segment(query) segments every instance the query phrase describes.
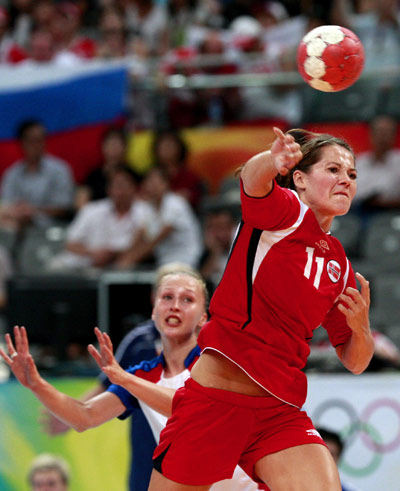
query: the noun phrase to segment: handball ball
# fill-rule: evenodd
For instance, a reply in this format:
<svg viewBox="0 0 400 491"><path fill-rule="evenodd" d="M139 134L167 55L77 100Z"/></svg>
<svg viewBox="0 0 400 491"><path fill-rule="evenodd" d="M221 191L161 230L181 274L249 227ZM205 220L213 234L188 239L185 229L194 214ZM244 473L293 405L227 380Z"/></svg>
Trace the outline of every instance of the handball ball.
<svg viewBox="0 0 400 491"><path fill-rule="evenodd" d="M302 77L309 85L315 89L326 92L334 92L346 89L356 82L360 76L364 65L364 49L360 40L353 32L346 28L339 26L328 25L318 27L308 32L303 38L298 47L297 54L297 63L298 69Z"/></svg>

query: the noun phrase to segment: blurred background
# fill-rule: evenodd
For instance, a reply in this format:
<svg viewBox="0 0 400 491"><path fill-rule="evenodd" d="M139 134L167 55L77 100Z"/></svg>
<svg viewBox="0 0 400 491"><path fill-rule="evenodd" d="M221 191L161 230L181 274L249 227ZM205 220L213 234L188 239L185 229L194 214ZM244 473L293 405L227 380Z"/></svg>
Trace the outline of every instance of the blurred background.
<svg viewBox="0 0 400 491"><path fill-rule="evenodd" d="M352 145L357 156L358 194L348 215L335 219L331 233L340 239L354 268L371 280L371 321L377 348L368 372L360 377L345 374L322 328L316 329L306 370L310 375L309 399L306 408L317 422L338 432L347 441L340 471L360 489L398 491L400 448L400 130L400 4L394 0L267 1L257 0L0 0L0 340L15 324L27 326L33 355L42 374L73 395L78 395L96 381L99 372L85 350L96 326L109 332L115 346L151 314L151 289L159 266L178 261L201 271L212 294L221 276L241 213L236 169L255 153L266 149L273 139L272 126L285 130L298 126L343 137ZM39 404L11 379L6 366L0 361L0 414L5 438L0 438L0 490L27 490L25 474L33 457L43 451L56 451L70 462L75 490L125 489L128 460L127 425L114 421L87 434L48 436L39 428ZM310 28L335 23L352 29L363 42L366 56L363 74L352 87L337 93L318 92L306 85L297 72L296 47ZM100 442L106 437L114 452L102 455ZM326 379L335 380L326 393Z"/></svg>

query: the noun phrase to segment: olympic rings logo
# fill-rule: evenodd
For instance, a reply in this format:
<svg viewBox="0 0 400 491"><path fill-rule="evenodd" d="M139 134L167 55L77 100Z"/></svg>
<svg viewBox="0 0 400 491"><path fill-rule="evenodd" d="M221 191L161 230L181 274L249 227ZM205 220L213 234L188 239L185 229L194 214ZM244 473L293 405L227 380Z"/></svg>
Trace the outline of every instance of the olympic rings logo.
<svg viewBox="0 0 400 491"><path fill-rule="evenodd" d="M381 398L373 401L366 406L359 416L354 407L346 401L342 399L330 399L318 405L311 415L311 419L316 427L325 425L322 419L327 412L333 409L343 412L347 422L337 431L346 443L346 451L352 446L358 438L362 441L363 445L372 451L371 459L367 463L360 467L355 466L349 463L346 459L346 452L341 460L340 466L348 475L356 477L364 477L373 473L379 466L383 459L383 455L395 451L400 445L400 402L389 398ZM383 409L394 414L398 426L393 428L393 436L387 441L385 441L377 425L371 422L374 418L374 413Z"/></svg>

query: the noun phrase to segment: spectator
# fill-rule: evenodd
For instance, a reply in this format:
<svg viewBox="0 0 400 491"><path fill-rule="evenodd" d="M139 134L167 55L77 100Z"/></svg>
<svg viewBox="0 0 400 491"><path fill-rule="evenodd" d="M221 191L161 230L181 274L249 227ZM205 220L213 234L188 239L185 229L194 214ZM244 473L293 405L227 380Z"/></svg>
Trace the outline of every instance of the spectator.
<svg viewBox="0 0 400 491"><path fill-rule="evenodd" d="M4 246L0 246L0 316L1 318L1 313L7 305L7 281L11 278L13 271L13 266L12 261L10 255L8 251ZM1 319L0 322L0 332L1 330Z"/></svg>
<svg viewBox="0 0 400 491"><path fill-rule="evenodd" d="M231 211L225 208L217 208L209 211L206 215L204 222L203 230L205 249L200 260L199 269L204 279L211 284L212 288L215 289L219 282L223 273L228 259L231 246L237 226L237 223Z"/></svg>
<svg viewBox="0 0 400 491"><path fill-rule="evenodd" d="M339 466L340 462L344 449L344 442L339 434L331 430L324 428L316 428L321 437L324 441L328 448L337 466ZM353 486L348 483L344 484L343 479L341 479L342 491L359 491Z"/></svg>
<svg viewBox="0 0 400 491"><path fill-rule="evenodd" d="M73 269L89 267L96 267L101 268L112 265L121 260L129 249L135 236L139 234L144 225L145 218L150 214L150 207L142 201L137 199L137 177L133 170L124 166L119 166L110 177L108 188L108 198L88 203L80 210L67 230L66 250L59 255L54 257L50 265L50 269Z"/></svg>
<svg viewBox="0 0 400 491"><path fill-rule="evenodd" d="M55 55L52 35L49 31L45 30L33 30L27 49L27 54L28 58L23 61L24 66L42 66L45 64L55 61Z"/></svg>
<svg viewBox="0 0 400 491"><path fill-rule="evenodd" d="M397 0L387 0L385 1L373 0L371 8L365 12L361 13L352 13L351 8L351 3L347 0L333 0L333 18L334 23L348 27L353 30L359 37L364 46L366 55L365 64L365 69L377 69L381 70L387 67L395 67L399 65L400 61L400 37L399 39L400 13Z"/></svg>
<svg viewBox="0 0 400 491"><path fill-rule="evenodd" d="M157 267L173 262L183 262L193 267L197 265L202 249L201 235L198 221L189 204L184 198L169 190L169 180L167 175L161 167L153 167L145 177L142 186L143 196L152 207L152 212L149 216L146 226L129 251L119 263L119 267L133 267L146 259L153 257Z"/></svg>
<svg viewBox="0 0 400 491"><path fill-rule="evenodd" d="M108 59L122 57L127 54L127 34L124 23L124 17L118 10L109 8L104 10L100 18L98 28L99 26L99 40L97 46L97 52L95 56Z"/></svg>
<svg viewBox="0 0 400 491"><path fill-rule="evenodd" d="M168 4L167 27L165 33L165 43L167 47L173 49L178 47L188 45L188 31L194 23L196 19L196 0L170 0Z"/></svg>
<svg viewBox="0 0 400 491"><path fill-rule="evenodd" d="M97 49L96 44L94 40L82 34L81 29L82 14L78 5L72 2L61 2L57 4L55 15L53 17L50 29L53 37L57 54L69 55L71 59L77 61L90 59L95 57Z"/></svg>
<svg viewBox="0 0 400 491"><path fill-rule="evenodd" d="M42 123L36 120L27 120L20 125L17 135L22 148L23 158L12 165L4 174L1 189L1 217L3 224L20 229L29 224L42 225L49 225L53 220L66 218L73 207L74 182L69 165L64 161L45 152L46 130Z"/></svg>
<svg viewBox="0 0 400 491"><path fill-rule="evenodd" d="M390 116L383 115L379 115L374 118L370 125L371 150L362 154L357 157L358 178L357 183L358 188L354 203L355 208L361 207L362 211L380 210L381 211L400 207L400 149L395 148L398 124L396 120Z"/></svg>
<svg viewBox="0 0 400 491"><path fill-rule="evenodd" d="M116 168L126 163L125 159L127 147L127 140L123 129L112 126L103 133L101 140L101 147L102 161L100 165L91 171L84 181L83 185L78 191L76 201L78 209L92 200L103 199L107 197L107 182L110 177Z"/></svg>
<svg viewBox="0 0 400 491"><path fill-rule="evenodd" d="M28 473L28 481L31 491L66 491L69 489L70 475L69 467L66 461L60 457L54 455L42 453L35 458L32 463Z"/></svg>
<svg viewBox="0 0 400 491"><path fill-rule="evenodd" d="M166 49L165 42L163 38L167 23L166 11L162 4L148 0L131 0L126 2L125 15L125 23L128 30L130 42L136 38L141 38L145 43L151 55L160 55L164 53Z"/></svg>
<svg viewBox="0 0 400 491"><path fill-rule="evenodd" d="M152 147L154 164L162 168L168 177L171 191L181 195L191 204L194 210L197 210L199 204L203 196L205 185L196 173L188 167L188 146L180 133L170 130L161 131L155 135Z"/></svg>
<svg viewBox="0 0 400 491"><path fill-rule="evenodd" d="M295 53L288 47L284 50L279 44L279 50L276 43L268 43L264 41L265 30L259 21L249 16L243 16L235 19L230 26L231 39L232 45L238 50L238 62L240 74L267 74L280 71L293 71L295 66ZM240 119L245 120L263 120L267 119L282 120L292 125L299 123L301 116L301 98L295 86L280 84L268 84L258 86L249 84L242 87L240 91L240 101L242 105L240 109Z"/></svg>
<svg viewBox="0 0 400 491"><path fill-rule="evenodd" d="M32 6L32 14L33 26L34 30L46 31L50 31L52 21L56 11L55 3L51 0L35 0Z"/></svg>
<svg viewBox="0 0 400 491"><path fill-rule="evenodd" d="M9 31L9 16L8 12L4 7L0 6L0 64L12 63L10 64L18 63L26 58L27 56L25 52L20 45L17 44L12 38Z"/></svg>
<svg viewBox="0 0 400 491"><path fill-rule="evenodd" d="M240 101L240 90L236 87L215 87L211 88L198 90L196 94L199 99L199 106L206 112L204 115L205 119L204 123L213 124L217 126L237 119ZM215 30L206 31L198 49L200 55L210 59L210 64L202 63L199 72L209 75L227 75L237 73L238 69L226 47L223 38L222 32ZM219 58L219 63L214 61Z"/></svg>
<svg viewBox="0 0 400 491"><path fill-rule="evenodd" d="M33 27L32 10L34 2L33 0L11 0L9 9L10 15L10 25L12 32L12 37L16 43L24 48L28 44L32 27Z"/></svg>

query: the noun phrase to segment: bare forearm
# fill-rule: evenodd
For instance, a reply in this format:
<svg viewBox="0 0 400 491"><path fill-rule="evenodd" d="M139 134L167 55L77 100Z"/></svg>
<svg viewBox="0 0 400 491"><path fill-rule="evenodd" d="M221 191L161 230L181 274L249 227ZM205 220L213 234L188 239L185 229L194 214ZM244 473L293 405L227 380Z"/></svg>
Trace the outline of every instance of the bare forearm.
<svg viewBox="0 0 400 491"><path fill-rule="evenodd" d="M89 256L89 251L85 245L81 243L77 242L69 242L66 244L66 248L69 252L85 256Z"/></svg>
<svg viewBox="0 0 400 491"><path fill-rule="evenodd" d="M75 430L81 432L100 425L116 417L124 412L125 407L119 399L115 395L108 392L93 391L91 395L98 393L95 397L84 400L75 399L59 391L54 387L42 378L39 378L30 389L33 393L52 414ZM86 397L90 396L89 392Z"/></svg>
<svg viewBox="0 0 400 491"><path fill-rule="evenodd" d="M170 388L160 386L131 374L125 371L119 382L119 384L127 390L138 399L139 399L156 411L168 417L172 414L172 401L176 391Z"/></svg>
<svg viewBox="0 0 400 491"><path fill-rule="evenodd" d="M246 163L242 170L241 175L242 180L245 192L250 196L257 197L262 197L269 193L272 188L272 182L277 174L277 170L273 162L270 151L265 151L254 156Z"/></svg>
<svg viewBox="0 0 400 491"><path fill-rule="evenodd" d="M40 400L45 407L59 419L70 426L74 429L79 432L83 431L97 425L91 420L89 413L84 402L75 399L59 391L42 378L31 390L36 397Z"/></svg>
<svg viewBox="0 0 400 491"><path fill-rule="evenodd" d="M355 374L361 374L367 368L374 353L374 341L370 332L369 329L364 333L357 333L353 332L351 337L347 343L337 348L337 353L343 364L348 370Z"/></svg>

